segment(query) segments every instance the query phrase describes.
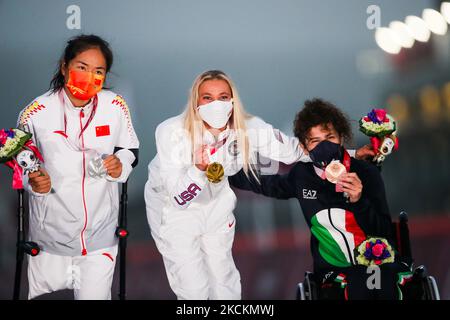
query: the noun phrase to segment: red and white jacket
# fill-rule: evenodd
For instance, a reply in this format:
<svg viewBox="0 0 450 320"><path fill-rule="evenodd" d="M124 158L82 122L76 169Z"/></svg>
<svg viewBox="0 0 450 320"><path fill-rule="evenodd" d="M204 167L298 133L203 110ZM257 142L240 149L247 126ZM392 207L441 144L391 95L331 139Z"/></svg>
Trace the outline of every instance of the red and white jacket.
<svg viewBox="0 0 450 320"><path fill-rule="evenodd" d="M132 170L132 163L136 160L132 150L139 148L139 142L133 127L128 106L121 96L107 90L102 90L83 108L73 107L64 90L54 93L48 92L37 98L19 114L18 126L33 134L32 139L41 152L45 161L44 166L51 178L52 188L48 194L34 193L28 183L28 176L23 176L24 188L29 191L30 223L29 237L40 245L41 249L49 253L67 256L75 256L84 255L88 252L114 246L117 242L115 232L118 221L119 201L118 182L125 182ZM116 179L109 176L99 179L90 177L86 170L90 160L101 154L114 154L114 150L122 165L122 175Z"/></svg>

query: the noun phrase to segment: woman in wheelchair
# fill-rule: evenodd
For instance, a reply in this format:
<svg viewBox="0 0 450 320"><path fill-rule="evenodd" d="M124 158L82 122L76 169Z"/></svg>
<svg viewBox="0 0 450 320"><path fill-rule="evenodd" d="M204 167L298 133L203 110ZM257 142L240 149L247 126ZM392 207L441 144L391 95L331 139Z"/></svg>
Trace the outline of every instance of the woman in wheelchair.
<svg viewBox="0 0 450 320"><path fill-rule="evenodd" d="M231 185L240 189L249 190L271 197L282 199L297 198L311 232L311 250L313 259L315 280L319 288L319 299L402 299L405 285L411 278L412 274L410 268L401 262L397 256L392 230L392 222L386 198L384 184L378 168L372 163L351 158L343 145L352 139L351 127L347 118L336 106L320 99L305 102L304 108L298 113L294 122L294 133L313 162L307 163L298 162L286 175L260 175L258 181L252 177L248 177L242 172L229 178Z"/></svg>

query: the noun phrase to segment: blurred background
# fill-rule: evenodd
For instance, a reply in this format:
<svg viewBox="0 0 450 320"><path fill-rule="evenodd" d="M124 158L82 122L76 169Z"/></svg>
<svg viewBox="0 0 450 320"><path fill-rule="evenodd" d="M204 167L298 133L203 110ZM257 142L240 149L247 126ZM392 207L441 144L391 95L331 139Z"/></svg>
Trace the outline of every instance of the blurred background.
<svg viewBox="0 0 450 320"><path fill-rule="evenodd" d="M152 0L44 1L0 0L0 128L14 127L20 110L46 91L67 39L81 33L95 33L109 41L115 56L115 62L106 84L125 97L131 109L134 125L141 142L140 161L129 182L129 208L128 299L175 299L168 285L161 257L156 249L147 224L143 192L147 176L147 165L156 153L154 131L160 122L181 112L187 100L188 91L196 75L208 69L222 69L235 80L247 110L291 135L294 116L307 98L322 97L341 107L353 121L355 137L353 147L369 143L368 138L359 132L357 120L373 108L385 108L398 120L400 149L387 159L382 172L392 213L395 219L402 210L409 212L413 254L417 264L424 264L436 278L443 298L450 300L450 34L447 30L450 19L450 3L434 0L276 0L213 0ZM233 249L236 264L241 273L244 299L295 299L295 285L312 266L309 250L309 233L296 200L280 201L238 191L237 232ZM11 171L2 166L0 175L0 299L11 299L15 261L15 240L17 197L11 186ZM73 295L68 291L48 295L49 299L70 299ZM24 271L22 297L28 293ZM113 297L117 298L117 276L115 277Z"/></svg>

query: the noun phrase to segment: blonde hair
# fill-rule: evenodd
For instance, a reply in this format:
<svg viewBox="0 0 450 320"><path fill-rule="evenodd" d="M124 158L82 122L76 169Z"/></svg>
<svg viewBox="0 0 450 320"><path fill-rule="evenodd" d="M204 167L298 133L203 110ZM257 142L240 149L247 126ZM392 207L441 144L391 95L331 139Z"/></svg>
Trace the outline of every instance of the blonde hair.
<svg viewBox="0 0 450 320"><path fill-rule="evenodd" d="M194 151L202 145L203 130L207 130L197 111L199 94L199 88L204 81L213 80L223 80L227 82L231 90L233 102L233 108L232 115L229 121L230 128L235 130L237 141L237 146L242 155L243 169L248 178L249 170L258 181L255 170L251 164L251 157L249 143L247 133L246 120L253 116L245 112L236 87L231 79L223 72L219 70L211 70L198 75L191 88L188 101L185 112L184 128L188 133L192 145L191 154L194 162Z"/></svg>

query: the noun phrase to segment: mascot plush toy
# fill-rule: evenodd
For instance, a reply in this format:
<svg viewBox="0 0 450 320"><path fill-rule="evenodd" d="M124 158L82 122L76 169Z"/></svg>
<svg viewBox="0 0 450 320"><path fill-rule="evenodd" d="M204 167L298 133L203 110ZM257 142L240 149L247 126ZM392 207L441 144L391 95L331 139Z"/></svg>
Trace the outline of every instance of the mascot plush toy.
<svg viewBox="0 0 450 320"><path fill-rule="evenodd" d="M361 132L370 137L371 144L376 154L373 160L379 167L389 154L398 149L398 139L396 135L396 121L383 109L374 109L364 117L360 119L359 123Z"/></svg>
<svg viewBox="0 0 450 320"><path fill-rule="evenodd" d="M9 167L13 169L13 189L23 189L22 175L30 172L34 172L38 170L41 162L44 162L40 152L33 144L31 138L31 134L19 129L2 129L0 132L0 163L4 163Z"/></svg>

